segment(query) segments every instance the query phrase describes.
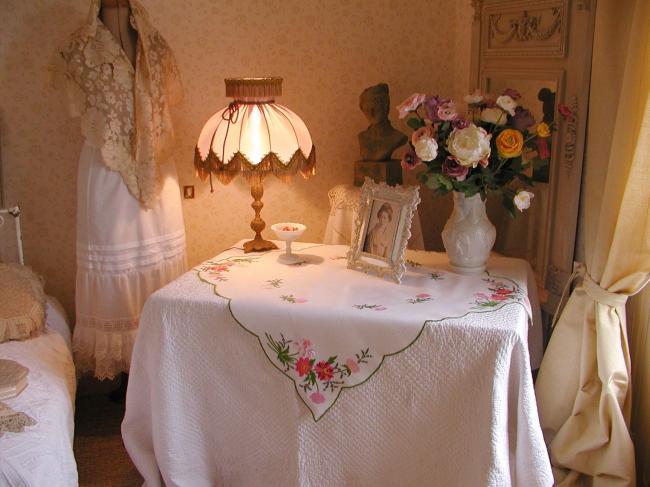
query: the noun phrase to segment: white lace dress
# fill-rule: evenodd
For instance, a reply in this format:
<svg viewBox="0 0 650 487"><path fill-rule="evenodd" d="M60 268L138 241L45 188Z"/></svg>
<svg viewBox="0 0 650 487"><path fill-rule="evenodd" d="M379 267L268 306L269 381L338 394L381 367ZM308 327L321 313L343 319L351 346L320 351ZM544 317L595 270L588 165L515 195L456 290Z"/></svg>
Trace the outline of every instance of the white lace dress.
<svg viewBox="0 0 650 487"><path fill-rule="evenodd" d="M136 0L131 1L131 23L138 32L135 70L110 32L97 17L101 0L92 0L87 24L74 34L70 42L61 52L64 61L72 113L81 117L81 127L86 140L81 152L78 182L77 237L76 316L73 343L77 370L93 373L98 379L111 378L121 372L128 372L141 310L148 296L181 274L186 268L185 235L178 181L173 161L169 156L173 138L169 105L180 98L181 89L178 73L171 50L160 35L148 22L146 13Z"/></svg>

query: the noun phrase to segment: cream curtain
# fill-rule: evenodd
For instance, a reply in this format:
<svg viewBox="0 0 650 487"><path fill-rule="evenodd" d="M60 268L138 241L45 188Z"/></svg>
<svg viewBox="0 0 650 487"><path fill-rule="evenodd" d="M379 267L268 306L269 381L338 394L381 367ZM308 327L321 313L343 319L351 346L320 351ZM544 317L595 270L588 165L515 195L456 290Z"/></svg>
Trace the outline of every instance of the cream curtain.
<svg viewBox="0 0 650 487"><path fill-rule="evenodd" d="M643 292L633 297L628 304L628 327L630 331L630 339L632 366L633 407L632 412L632 429L634 436L637 470L637 486L650 487L650 350L650 285L647 285Z"/></svg>
<svg viewBox="0 0 650 487"><path fill-rule="evenodd" d="M627 297L640 291L650 278L650 36L650 2L646 0L626 1L634 10L631 20L626 52L615 53L625 59L622 81L615 111L615 121L603 194L600 202L595 239L585 238L585 268L580 282L571 295L554 331L539 372L536 388L541 423L550 452L557 483L561 485L635 486L635 469L634 450L629 431L632 403L630 380L631 364L627 336L625 306ZM598 8L612 9L614 2L598 3ZM592 91L590 104L599 104ZM597 19L596 37L599 32Z"/></svg>

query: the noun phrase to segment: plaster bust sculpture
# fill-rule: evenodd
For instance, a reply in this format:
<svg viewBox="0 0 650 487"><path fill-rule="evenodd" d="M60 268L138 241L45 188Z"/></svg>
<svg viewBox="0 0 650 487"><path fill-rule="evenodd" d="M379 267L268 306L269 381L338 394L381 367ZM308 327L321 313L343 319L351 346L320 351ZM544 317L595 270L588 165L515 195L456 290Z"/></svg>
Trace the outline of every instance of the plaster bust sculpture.
<svg viewBox="0 0 650 487"><path fill-rule="evenodd" d="M388 117L390 107L389 88L387 84L382 83L365 89L360 96L359 101L360 108L371 124L367 129L358 135L361 159L368 161L385 161L391 159L393 151L405 144L408 140L406 135L392 127Z"/></svg>

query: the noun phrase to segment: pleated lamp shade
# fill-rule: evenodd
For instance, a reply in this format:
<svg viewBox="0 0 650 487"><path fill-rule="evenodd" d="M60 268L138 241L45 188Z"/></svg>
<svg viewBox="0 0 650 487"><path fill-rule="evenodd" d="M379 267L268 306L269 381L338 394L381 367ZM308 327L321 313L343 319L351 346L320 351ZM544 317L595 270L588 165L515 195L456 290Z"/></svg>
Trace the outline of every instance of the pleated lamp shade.
<svg viewBox="0 0 650 487"><path fill-rule="evenodd" d="M234 101L211 117L205 124L199 136L195 152L195 167L200 178L204 180L211 174L226 185L240 172L247 180L256 176L263 177L271 173L285 181L298 172L307 179L315 173L315 151L309 131L301 118L289 109L275 102L275 97L281 95L282 78L231 78L225 80L227 96L232 97Z"/></svg>

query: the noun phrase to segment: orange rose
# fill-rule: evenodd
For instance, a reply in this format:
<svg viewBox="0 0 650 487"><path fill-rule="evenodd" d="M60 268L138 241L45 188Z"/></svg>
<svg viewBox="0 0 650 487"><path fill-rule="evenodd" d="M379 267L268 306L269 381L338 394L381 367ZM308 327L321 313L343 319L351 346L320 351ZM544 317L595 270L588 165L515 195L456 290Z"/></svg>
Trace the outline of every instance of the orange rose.
<svg viewBox="0 0 650 487"><path fill-rule="evenodd" d="M524 141L522 133L520 131L512 129L505 129L500 133L496 139L496 147L501 158L512 158L520 156L522 153Z"/></svg>
<svg viewBox="0 0 650 487"><path fill-rule="evenodd" d="M543 122L537 125L536 130L538 137L545 138L549 137L551 134L550 128L548 124L547 124Z"/></svg>

